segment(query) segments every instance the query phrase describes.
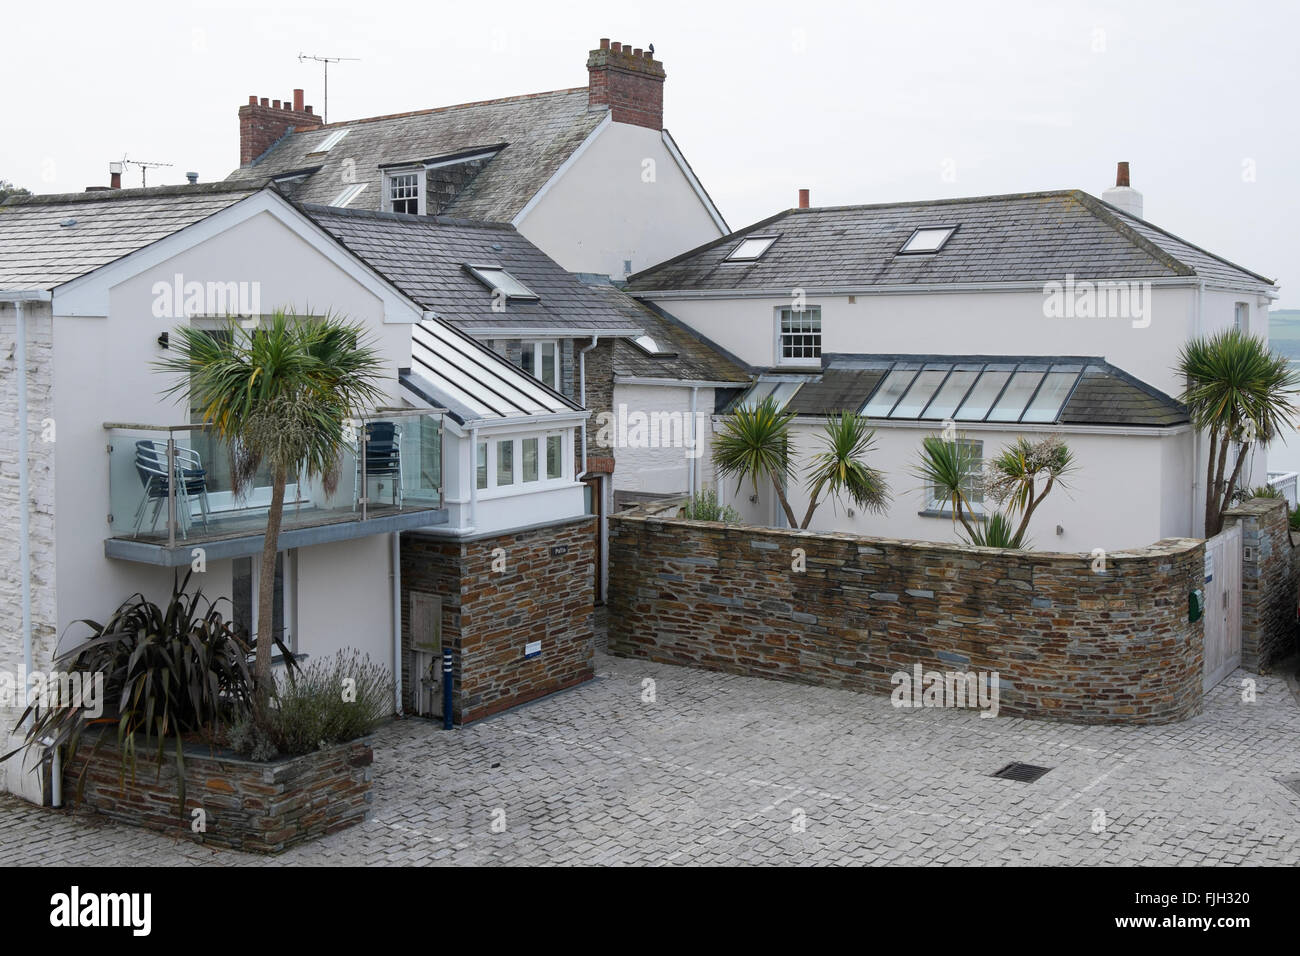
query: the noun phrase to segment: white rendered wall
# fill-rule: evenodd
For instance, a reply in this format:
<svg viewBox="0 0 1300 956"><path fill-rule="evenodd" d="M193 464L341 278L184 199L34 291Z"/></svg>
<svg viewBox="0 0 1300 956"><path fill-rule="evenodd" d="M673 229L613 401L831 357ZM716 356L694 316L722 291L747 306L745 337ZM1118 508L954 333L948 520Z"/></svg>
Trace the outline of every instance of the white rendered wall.
<svg viewBox="0 0 1300 956"><path fill-rule="evenodd" d="M582 153L517 225L521 233L569 271L605 274L619 280L625 277L624 260L631 260L633 273L719 237L723 234L664 143L660 131L619 123L607 123Z"/></svg>

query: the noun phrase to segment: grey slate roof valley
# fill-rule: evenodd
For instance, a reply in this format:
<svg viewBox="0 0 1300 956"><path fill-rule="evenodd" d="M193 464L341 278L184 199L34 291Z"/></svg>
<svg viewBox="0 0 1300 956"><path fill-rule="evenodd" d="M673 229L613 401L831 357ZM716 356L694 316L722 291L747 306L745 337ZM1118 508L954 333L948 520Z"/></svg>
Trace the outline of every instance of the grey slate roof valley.
<svg viewBox="0 0 1300 956"><path fill-rule="evenodd" d="M638 334L642 327L638 313L617 306L562 268L509 225L438 217L396 214L304 204L300 209L343 245L423 307L479 337L490 337L493 330L564 330L575 336L587 334ZM499 265L539 296L536 301L508 299L503 311L493 311L493 292L466 269L465 265Z"/></svg>
<svg viewBox="0 0 1300 956"><path fill-rule="evenodd" d="M1080 190L917 202L788 210L628 277L628 289L631 293L761 291L855 289L925 285L1063 281L1068 274L1080 279L1204 278L1262 291L1273 288L1274 281L1226 261ZM897 254L917 227L950 225L958 227L938 253L919 255ZM757 260L727 262L726 257L749 235L777 237Z"/></svg>
<svg viewBox="0 0 1300 956"><path fill-rule="evenodd" d="M652 355L629 339L620 338L614 346L612 363L615 380L630 378L745 384L752 378L752 369L668 314L638 301L614 286L606 279L589 284L589 289L627 317L629 324L638 326L661 348L659 353Z"/></svg>
<svg viewBox="0 0 1300 956"><path fill-rule="evenodd" d="M1183 404L1098 357L1044 356L934 355L838 355L825 355L821 371L809 374L783 407L798 416L821 417L841 412L856 412L863 408L892 368L899 362L916 366L939 364L978 366L996 364L1006 366L1023 364L1041 367L1081 366L1081 374L1053 421L1043 424L1164 428L1185 424L1190 420ZM902 417L889 419L895 423L914 422L920 427L940 428L940 421ZM799 378L782 369L772 371L783 379ZM1015 430L1019 425L989 421L990 425ZM967 423L958 420L959 429Z"/></svg>
<svg viewBox="0 0 1300 956"><path fill-rule="evenodd" d="M50 290L147 246L216 213L256 192L261 185L204 184L9 198L0 208L0 289ZM60 225L67 220L75 220L75 225Z"/></svg>
<svg viewBox="0 0 1300 956"><path fill-rule="evenodd" d="M383 167L419 164L480 149L500 149L490 160L464 163L448 175L436 177L434 194L442 193L439 207L429 211L455 217L510 222L608 114L607 108L589 109L589 88L582 87L332 124L289 133L249 166L231 173L226 182L238 182L309 170L305 178L290 187L293 198L303 203L330 204L348 182L366 185L348 208L382 209ZM349 133L326 153L314 152L332 132L345 129Z"/></svg>

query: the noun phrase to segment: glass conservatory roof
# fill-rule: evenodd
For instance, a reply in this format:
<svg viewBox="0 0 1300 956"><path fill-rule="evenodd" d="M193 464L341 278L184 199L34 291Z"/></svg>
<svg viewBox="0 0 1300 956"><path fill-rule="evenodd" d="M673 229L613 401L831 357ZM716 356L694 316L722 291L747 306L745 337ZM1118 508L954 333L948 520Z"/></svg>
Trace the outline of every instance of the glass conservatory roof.
<svg viewBox="0 0 1300 956"><path fill-rule="evenodd" d="M1082 364L1052 364L1048 362L999 362L977 363L897 362L886 373L862 407L860 413L869 417L931 421L983 421L1005 423L1051 423L1057 420L1083 369Z"/></svg>

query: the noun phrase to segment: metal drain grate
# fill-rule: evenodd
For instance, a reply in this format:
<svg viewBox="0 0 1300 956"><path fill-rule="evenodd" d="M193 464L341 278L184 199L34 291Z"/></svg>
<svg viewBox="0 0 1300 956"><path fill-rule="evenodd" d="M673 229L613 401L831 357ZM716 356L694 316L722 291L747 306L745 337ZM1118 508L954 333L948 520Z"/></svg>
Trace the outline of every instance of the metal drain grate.
<svg viewBox="0 0 1300 956"><path fill-rule="evenodd" d="M1029 783L1035 782L1053 768L1044 767L1018 762L1014 762L1007 765L991 776Z"/></svg>

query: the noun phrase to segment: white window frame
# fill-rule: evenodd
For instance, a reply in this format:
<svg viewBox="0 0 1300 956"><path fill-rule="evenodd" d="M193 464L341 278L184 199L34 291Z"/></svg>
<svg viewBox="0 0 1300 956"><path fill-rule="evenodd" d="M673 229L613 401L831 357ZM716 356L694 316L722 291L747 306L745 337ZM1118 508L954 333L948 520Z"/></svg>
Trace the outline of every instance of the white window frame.
<svg viewBox="0 0 1300 956"><path fill-rule="evenodd" d="M974 480L982 482L975 488L979 500L969 500L974 515L985 515L985 510L982 477L984 465L984 443L983 439L959 438L955 440L964 444L976 446L978 454L973 468L969 474ZM951 501L935 497L935 486L927 482L925 486L925 510L929 512L940 513L945 517L951 516ZM975 498L973 494L967 498Z"/></svg>
<svg viewBox="0 0 1300 956"><path fill-rule="evenodd" d="M820 305L809 304L800 309L796 309L791 306L777 306L774 311L774 365L792 367L820 367L823 348L822 337L824 333L822 322L822 311ZM784 353L783 340L786 333L783 330L783 315L788 312L792 314L814 314L817 320L816 343L817 357L786 357ZM790 335L804 335L813 333L791 332Z"/></svg>
<svg viewBox="0 0 1300 956"><path fill-rule="evenodd" d="M395 212L392 192L394 181L399 177L413 176L415 180L417 207L416 215L426 215L426 180L423 167L405 167L385 170L383 182L383 193L384 211Z"/></svg>
<svg viewBox="0 0 1300 956"><path fill-rule="evenodd" d="M573 429L540 429L535 431L480 435L478 444L486 445L487 467L487 487L477 488L477 499L482 501L533 493L574 484ZM513 443L512 484L498 485L497 467L498 463L498 446L505 442ZM538 439L538 479L524 482L523 477L523 441ZM557 478L548 478L547 441L552 436L561 436L561 475ZM477 485L477 447L471 461L471 480Z"/></svg>
<svg viewBox="0 0 1300 956"><path fill-rule="evenodd" d="M1247 334L1250 334L1250 307L1248 302L1237 301L1234 305L1234 311L1233 318L1234 326L1237 330Z"/></svg>
<svg viewBox="0 0 1300 956"><path fill-rule="evenodd" d="M550 339L546 340L521 340L520 366L523 370L558 392L562 381L560 344L558 340ZM554 352L554 358L555 382L547 382L543 377L543 361L542 350L547 347L552 348ZM532 351L532 368L525 362L524 351L531 347Z"/></svg>

